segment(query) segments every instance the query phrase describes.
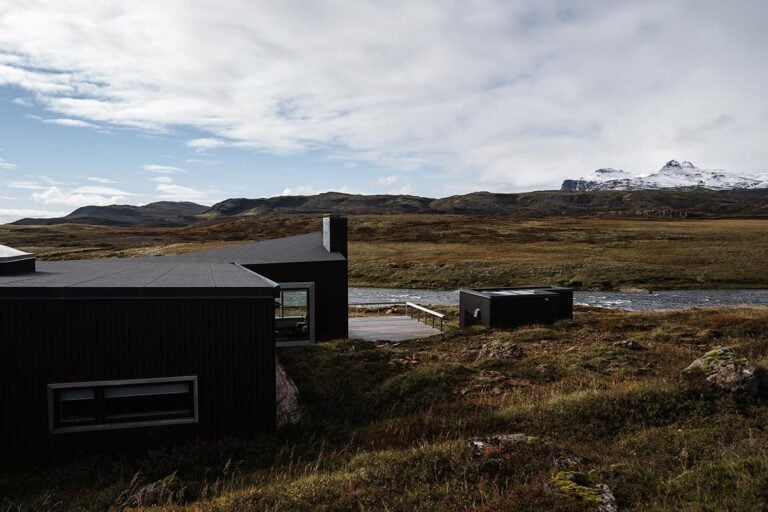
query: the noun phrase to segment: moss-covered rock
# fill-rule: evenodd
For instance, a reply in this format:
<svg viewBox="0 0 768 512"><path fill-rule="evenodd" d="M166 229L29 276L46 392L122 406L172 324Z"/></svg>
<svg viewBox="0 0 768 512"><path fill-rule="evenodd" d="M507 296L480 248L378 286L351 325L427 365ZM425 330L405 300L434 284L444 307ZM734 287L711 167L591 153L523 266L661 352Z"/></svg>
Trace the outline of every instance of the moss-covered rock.
<svg viewBox="0 0 768 512"><path fill-rule="evenodd" d="M757 366L744 358L740 357L730 347L717 347L693 362L685 369L684 373L690 376L703 376L707 382L716 387L734 393L743 394L754 397L760 392L760 372Z"/></svg>
<svg viewBox="0 0 768 512"><path fill-rule="evenodd" d="M594 488L588 476L584 473L573 471L560 471L554 477L551 483L553 488L562 494L576 498L591 503L600 504L600 494Z"/></svg>
<svg viewBox="0 0 768 512"><path fill-rule="evenodd" d="M618 512L616 500L612 492L608 486L604 484L593 484L587 474L575 471L560 471L554 477L551 482L552 487L560 494L591 504L595 504L597 512Z"/></svg>

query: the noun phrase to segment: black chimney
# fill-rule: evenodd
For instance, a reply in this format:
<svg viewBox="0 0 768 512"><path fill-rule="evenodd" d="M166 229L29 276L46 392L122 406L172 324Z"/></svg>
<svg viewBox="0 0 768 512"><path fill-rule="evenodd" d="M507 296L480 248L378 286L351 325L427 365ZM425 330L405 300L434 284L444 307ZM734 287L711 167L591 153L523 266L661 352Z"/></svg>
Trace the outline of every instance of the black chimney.
<svg viewBox="0 0 768 512"><path fill-rule="evenodd" d="M346 216L340 215L326 215L323 219L323 246L330 252L339 252L346 258L348 253L347 248L347 220Z"/></svg>

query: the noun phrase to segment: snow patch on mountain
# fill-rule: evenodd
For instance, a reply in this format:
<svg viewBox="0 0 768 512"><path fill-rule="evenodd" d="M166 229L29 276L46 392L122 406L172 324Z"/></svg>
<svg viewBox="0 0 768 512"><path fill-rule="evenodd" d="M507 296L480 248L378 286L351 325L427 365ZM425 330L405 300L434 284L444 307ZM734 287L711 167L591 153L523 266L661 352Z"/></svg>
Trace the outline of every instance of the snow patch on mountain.
<svg viewBox="0 0 768 512"><path fill-rule="evenodd" d="M634 174L620 169L606 168L598 169L588 176L577 179L568 179L563 182L561 191L624 190L661 189L674 188L704 188L714 190L749 189L768 188L768 173L756 174L728 171L720 169L702 169L687 161L679 162L675 160L670 160L659 171Z"/></svg>

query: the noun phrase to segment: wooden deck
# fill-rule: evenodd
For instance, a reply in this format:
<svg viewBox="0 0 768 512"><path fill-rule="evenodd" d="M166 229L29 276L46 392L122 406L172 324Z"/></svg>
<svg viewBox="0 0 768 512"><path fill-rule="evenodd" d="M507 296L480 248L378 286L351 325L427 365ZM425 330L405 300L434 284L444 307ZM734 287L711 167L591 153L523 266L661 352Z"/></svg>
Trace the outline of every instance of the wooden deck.
<svg viewBox="0 0 768 512"><path fill-rule="evenodd" d="M362 339L372 341L401 341L432 336L440 333L440 330L426 325L407 316L389 316L385 317L365 317L349 319L349 339Z"/></svg>

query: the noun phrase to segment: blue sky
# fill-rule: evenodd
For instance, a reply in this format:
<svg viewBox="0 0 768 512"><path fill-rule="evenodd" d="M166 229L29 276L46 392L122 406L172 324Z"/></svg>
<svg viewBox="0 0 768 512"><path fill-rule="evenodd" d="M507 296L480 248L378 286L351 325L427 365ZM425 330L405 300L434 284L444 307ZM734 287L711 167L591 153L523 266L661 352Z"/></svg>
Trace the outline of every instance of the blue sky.
<svg viewBox="0 0 768 512"><path fill-rule="evenodd" d="M610 166L638 172L657 169L668 159L689 160L702 167L765 173L768 154L768 68L765 64L767 2L674 1L638 2L519 0L364 2L303 1L115 0L101 4L86 0L0 0L0 222L22 217L59 215L88 204L143 204L158 200L188 200L209 204L228 197L257 197L336 190L357 193L410 193L435 197L483 189L503 192L558 188L561 180Z"/></svg>

